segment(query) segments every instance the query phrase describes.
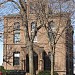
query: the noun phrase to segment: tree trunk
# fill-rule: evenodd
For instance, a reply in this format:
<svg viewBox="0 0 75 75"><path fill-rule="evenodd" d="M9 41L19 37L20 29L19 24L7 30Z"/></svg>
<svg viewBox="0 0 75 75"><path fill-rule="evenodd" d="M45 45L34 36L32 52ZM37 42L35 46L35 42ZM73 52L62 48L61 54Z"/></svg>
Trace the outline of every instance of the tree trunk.
<svg viewBox="0 0 75 75"><path fill-rule="evenodd" d="M30 75L33 75L34 74L34 70L33 61L33 43L31 42L29 42L29 71Z"/></svg>
<svg viewBox="0 0 75 75"><path fill-rule="evenodd" d="M26 19L26 14L24 18L23 17L24 22L23 20L25 27L25 41L28 46L29 56L29 71L30 75L33 75L34 71L33 62L33 44L30 39L29 35L28 26L28 21Z"/></svg>
<svg viewBox="0 0 75 75"><path fill-rule="evenodd" d="M51 66L51 70L50 68L51 74L49 75L54 75L54 63L55 57L54 59L55 55L55 47L53 47L54 45L53 46L50 44L50 40L49 43L50 48L50 52L49 56L50 54ZM48 36L48 38L49 38L49 37Z"/></svg>
<svg viewBox="0 0 75 75"><path fill-rule="evenodd" d="M54 56L52 52L51 55L51 75L54 75Z"/></svg>

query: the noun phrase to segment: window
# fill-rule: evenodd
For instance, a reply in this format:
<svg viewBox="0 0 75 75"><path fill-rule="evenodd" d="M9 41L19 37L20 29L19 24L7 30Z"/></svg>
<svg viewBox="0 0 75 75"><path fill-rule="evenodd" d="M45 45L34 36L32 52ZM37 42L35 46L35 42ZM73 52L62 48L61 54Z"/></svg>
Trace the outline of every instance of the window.
<svg viewBox="0 0 75 75"><path fill-rule="evenodd" d="M37 37L36 35L33 42L37 42Z"/></svg>
<svg viewBox="0 0 75 75"><path fill-rule="evenodd" d="M32 22L31 25L31 31L35 31L36 30L36 26L35 22Z"/></svg>
<svg viewBox="0 0 75 75"><path fill-rule="evenodd" d="M19 43L20 41L20 32L15 32L14 35L14 43Z"/></svg>
<svg viewBox="0 0 75 75"><path fill-rule="evenodd" d="M36 32L37 26L36 28L36 24L37 23L33 22L31 24L31 33L32 35ZM36 35L33 42L37 42L37 35Z"/></svg>
<svg viewBox="0 0 75 75"><path fill-rule="evenodd" d="M51 30L55 33L56 33L57 27L58 27L53 20L49 22L48 23L48 30L50 30L51 32Z"/></svg>
<svg viewBox="0 0 75 75"><path fill-rule="evenodd" d="M20 23L19 22L15 22L14 25L14 43L19 43L20 41Z"/></svg>
<svg viewBox="0 0 75 75"><path fill-rule="evenodd" d="M20 63L20 52L14 52L13 55L13 67L15 65L19 65Z"/></svg>
<svg viewBox="0 0 75 75"><path fill-rule="evenodd" d="M31 14L35 13L35 6L34 2L30 2L30 12Z"/></svg>
<svg viewBox="0 0 75 75"><path fill-rule="evenodd" d="M20 30L20 23L19 22L15 22L14 24L14 28L15 32L16 30Z"/></svg>
<svg viewBox="0 0 75 75"><path fill-rule="evenodd" d="M23 0L26 2L27 2L27 0Z"/></svg>
<svg viewBox="0 0 75 75"><path fill-rule="evenodd" d="M53 42L56 35L56 27L54 22L53 21L49 21L51 22L48 22L48 35L51 42Z"/></svg>
<svg viewBox="0 0 75 75"><path fill-rule="evenodd" d="M52 21L48 23L48 29L53 31L53 33L56 29L55 23Z"/></svg>

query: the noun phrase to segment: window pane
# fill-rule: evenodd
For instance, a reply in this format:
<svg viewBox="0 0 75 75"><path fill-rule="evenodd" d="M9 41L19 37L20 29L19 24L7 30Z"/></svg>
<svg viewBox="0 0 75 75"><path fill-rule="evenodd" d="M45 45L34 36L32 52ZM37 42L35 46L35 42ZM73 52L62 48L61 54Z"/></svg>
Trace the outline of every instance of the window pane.
<svg viewBox="0 0 75 75"><path fill-rule="evenodd" d="M30 2L30 12L31 14L35 13L35 4L32 2Z"/></svg>
<svg viewBox="0 0 75 75"><path fill-rule="evenodd" d="M33 42L37 42L37 37L36 35Z"/></svg>
<svg viewBox="0 0 75 75"><path fill-rule="evenodd" d="M14 25L14 30L20 30L20 23L19 22L15 22Z"/></svg>
<svg viewBox="0 0 75 75"><path fill-rule="evenodd" d="M49 22L48 24L48 28L51 32L51 29L54 33L56 30L56 26L54 22Z"/></svg>
<svg viewBox="0 0 75 75"><path fill-rule="evenodd" d="M14 57L14 65L19 65L19 57Z"/></svg>
<svg viewBox="0 0 75 75"><path fill-rule="evenodd" d="M19 65L20 63L20 53L18 52L14 52L13 57L13 65Z"/></svg>
<svg viewBox="0 0 75 75"><path fill-rule="evenodd" d="M36 29L36 25L33 21L31 24L31 31L34 31Z"/></svg>
<svg viewBox="0 0 75 75"><path fill-rule="evenodd" d="M14 43L16 43L20 42L20 33L15 33L14 36Z"/></svg>
<svg viewBox="0 0 75 75"><path fill-rule="evenodd" d="M13 55L15 56L13 57L20 57L20 54L18 53Z"/></svg>
<svg viewBox="0 0 75 75"><path fill-rule="evenodd" d="M27 0L24 1L27 2Z"/></svg>

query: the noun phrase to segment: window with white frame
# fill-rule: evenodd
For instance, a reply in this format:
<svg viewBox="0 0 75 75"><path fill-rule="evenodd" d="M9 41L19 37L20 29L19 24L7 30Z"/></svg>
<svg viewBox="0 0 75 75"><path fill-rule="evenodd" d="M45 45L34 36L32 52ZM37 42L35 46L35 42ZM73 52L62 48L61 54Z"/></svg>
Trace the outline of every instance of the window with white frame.
<svg viewBox="0 0 75 75"><path fill-rule="evenodd" d="M14 28L15 32L16 30L20 30L20 23L19 22L15 22L14 24Z"/></svg>
<svg viewBox="0 0 75 75"><path fill-rule="evenodd" d="M31 24L31 31L33 31L33 33L36 29L36 24L37 23L33 22Z"/></svg>
<svg viewBox="0 0 75 75"><path fill-rule="evenodd" d="M48 22L48 30L52 31L51 30L54 32L56 31L56 26L54 22L52 21L50 22Z"/></svg>
<svg viewBox="0 0 75 75"><path fill-rule="evenodd" d="M53 42L55 37L56 37L56 29L57 31L56 27L57 29L55 22L54 21L50 21L49 23L48 21L48 35L51 42Z"/></svg>
<svg viewBox="0 0 75 75"><path fill-rule="evenodd" d="M35 6L34 2L30 2L30 12L31 14L35 13Z"/></svg>
<svg viewBox="0 0 75 75"><path fill-rule="evenodd" d="M35 34L36 28L37 27L35 22L32 22L31 25L31 33L33 36L34 32ZM33 42L37 42L37 36L36 34Z"/></svg>
<svg viewBox="0 0 75 75"><path fill-rule="evenodd" d="M20 32L15 32L14 35L14 43L19 43L20 41Z"/></svg>
<svg viewBox="0 0 75 75"><path fill-rule="evenodd" d="M14 52L13 55L13 66L16 65L20 65L20 52Z"/></svg>
<svg viewBox="0 0 75 75"><path fill-rule="evenodd" d="M14 43L19 43L20 41L20 23L19 22L15 22L14 25Z"/></svg>
<svg viewBox="0 0 75 75"><path fill-rule="evenodd" d="M33 42L37 42L37 37L36 35Z"/></svg>
<svg viewBox="0 0 75 75"><path fill-rule="evenodd" d="M26 2L27 2L27 0L23 0Z"/></svg>

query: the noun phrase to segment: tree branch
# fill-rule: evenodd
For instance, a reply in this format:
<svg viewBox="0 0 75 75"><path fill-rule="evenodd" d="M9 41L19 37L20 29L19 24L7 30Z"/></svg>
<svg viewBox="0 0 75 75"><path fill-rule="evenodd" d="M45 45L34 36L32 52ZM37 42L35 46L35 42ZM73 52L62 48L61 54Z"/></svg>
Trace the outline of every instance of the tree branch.
<svg viewBox="0 0 75 75"><path fill-rule="evenodd" d="M64 31L70 27L71 26L65 26L64 28L57 39L55 42L56 45L58 41L62 35Z"/></svg>
<svg viewBox="0 0 75 75"><path fill-rule="evenodd" d="M21 7L20 6L16 1L12 0L8 0L6 1L5 1L1 3L0 2L0 6L8 2L12 2L16 4L21 11Z"/></svg>
<svg viewBox="0 0 75 75"><path fill-rule="evenodd" d="M8 2L10 1L5 1L1 3L0 2L0 7L3 3L4 4Z"/></svg>
<svg viewBox="0 0 75 75"><path fill-rule="evenodd" d="M23 0L19 0L21 7L21 8L26 14L26 8L27 10L25 2Z"/></svg>
<svg viewBox="0 0 75 75"><path fill-rule="evenodd" d="M11 2L15 3L18 7L21 11L21 8L19 4L15 1L12 0Z"/></svg>

